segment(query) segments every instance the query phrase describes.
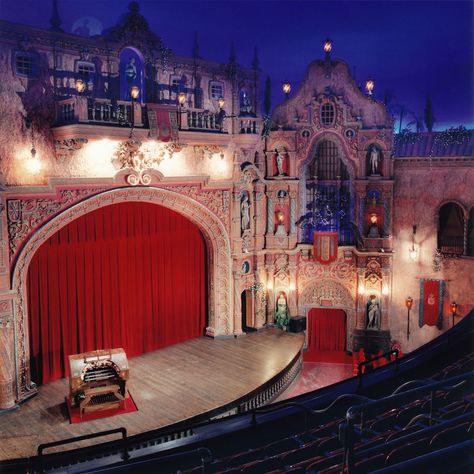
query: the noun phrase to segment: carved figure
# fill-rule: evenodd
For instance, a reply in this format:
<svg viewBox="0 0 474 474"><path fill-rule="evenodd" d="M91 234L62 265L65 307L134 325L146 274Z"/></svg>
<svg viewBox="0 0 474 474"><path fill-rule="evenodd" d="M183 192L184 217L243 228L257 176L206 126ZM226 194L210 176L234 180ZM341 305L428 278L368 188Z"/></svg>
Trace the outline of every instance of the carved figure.
<svg viewBox="0 0 474 474"><path fill-rule="evenodd" d="M130 84L132 84L136 77L137 73L137 71L135 63L135 59L136 58L132 57L125 67L125 73L127 80Z"/></svg>
<svg viewBox="0 0 474 474"><path fill-rule="evenodd" d="M276 327L286 330L289 323L289 314L287 302L284 292L280 292L279 296L277 300L275 316L275 323Z"/></svg>
<svg viewBox="0 0 474 474"><path fill-rule="evenodd" d="M380 306L379 299L374 295L370 295L369 301L367 302L366 311L366 329L373 329L380 330Z"/></svg>
<svg viewBox="0 0 474 474"><path fill-rule="evenodd" d="M284 155L279 151L276 149L275 148L276 156L276 161L278 177L283 175L283 169Z"/></svg>
<svg viewBox="0 0 474 474"><path fill-rule="evenodd" d="M245 192L242 197L241 204L241 229L242 231L246 230L250 228L250 205L247 194Z"/></svg>
<svg viewBox="0 0 474 474"><path fill-rule="evenodd" d="M371 174L378 174L379 172L379 164L380 160L379 151L376 146L372 146L372 149L370 155L370 160Z"/></svg>

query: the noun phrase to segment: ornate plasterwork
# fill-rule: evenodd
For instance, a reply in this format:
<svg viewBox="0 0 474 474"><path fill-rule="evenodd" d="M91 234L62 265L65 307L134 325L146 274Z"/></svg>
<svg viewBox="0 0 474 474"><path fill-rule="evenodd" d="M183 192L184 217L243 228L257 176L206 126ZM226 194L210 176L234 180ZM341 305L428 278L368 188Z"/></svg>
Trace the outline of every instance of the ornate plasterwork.
<svg viewBox="0 0 474 474"><path fill-rule="evenodd" d="M299 306L328 306L328 305L324 302L332 302L329 306L341 308L351 309L355 308L354 300L349 290L341 283L331 280L323 279L308 284L302 292L299 298Z"/></svg>
<svg viewBox="0 0 474 474"><path fill-rule="evenodd" d="M88 139L84 138L69 138L71 139L55 140L54 143L56 151L56 155L59 162L63 162L67 159L71 159L76 151L81 149L84 144L88 143Z"/></svg>
<svg viewBox="0 0 474 474"><path fill-rule="evenodd" d="M104 190L106 188L89 188L85 189L63 189L59 190L56 198L30 199L7 199L9 244L10 252L10 260L12 260L26 237L48 219L52 216L73 203Z"/></svg>
<svg viewBox="0 0 474 474"><path fill-rule="evenodd" d="M179 153L183 148L183 146L174 142L162 145L157 145L152 142L147 142L143 143L135 138L131 138L118 144L115 150L111 161L117 170L129 170L130 172L127 176L127 183L133 186L140 184L147 185L151 184L152 178L152 174L150 170L157 169L160 163L167 157L172 158L174 153Z"/></svg>
<svg viewBox="0 0 474 474"><path fill-rule="evenodd" d="M338 280L345 286L350 289L351 293L355 296L357 274L355 265L351 262L347 262L341 255L338 260L328 265L322 265L312 261L307 261L301 260L300 263L298 275L298 280L303 287L310 281L326 279Z"/></svg>
<svg viewBox="0 0 474 474"><path fill-rule="evenodd" d="M11 262L29 234L33 232L43 223L62 210L90 196L104 191L108 188L64 189L58 189L56 198L22 199L7 199L10 258ZM230 227L229 219L230 191L226 190L203 190L197 185L186 186L182 185L170 189L190 197L206 207L220 219L228 231Z"/></svg>
<svg viewBox="0 0 474 474"><path fill-rule="evenodd" d="M196 160L201 160L205 158L212 159L215 154L219 155L221 159L224 159L224 149L217 145L195 145L194 148L194 153Z"/></svg>
<svg viewBox="0 0 474 474"><path fill-rule="evenodd" d="M26 284L29 263L36 250L51 236L58 230L81 216L101 207L122 202L148 202L164 206L178 212L186 217L199 227L206 241L208 252L209 284L209 326L206 330L210 336L231 335L234 331L232 314L233 308L232 296L231 259L229 235L221 221L205 206L186 196L170 190L150 187L148 188L123 188L107 191L91 197L67 209L46 223L31 235L21 251L13 271L12 289L15 294L14 307L14 326L16 346L16 397L17 401L27 398L34 389L30 379L28 331L28 316Z"/></svg>

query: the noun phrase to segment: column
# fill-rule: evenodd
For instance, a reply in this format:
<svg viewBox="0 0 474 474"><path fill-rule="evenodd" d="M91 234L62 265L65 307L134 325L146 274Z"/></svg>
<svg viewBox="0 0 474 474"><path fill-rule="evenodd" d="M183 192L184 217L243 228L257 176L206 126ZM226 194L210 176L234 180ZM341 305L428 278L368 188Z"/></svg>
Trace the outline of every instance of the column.
<svg viewBox="0 0 474 474"><path fill-rule="evenodd" d="M15 406L15 399L13 387L14 381L14 358L13 325L13 321L9 319L0 319L0 411L2 410L11 408Z"/></svg>
<svg viewBox="0 0 474 474"><path fill-rule="evenodd" d="M243 334L242 329L242 319L241 296L240 271L236 270L233 270L234 292L234 316L233 335L239 335Z"/></svg>
<svg viewBox="0 0 474 474"><path fill-rule="evenodd" d="M357 269L357 312L356 329L365 329L365 308L366 304L365 285L365 268L363 269Z"/></svg>
<svg viewBox="0 0 474 474"><path fill-rule="evenodd" d="M382 268L382 293L381 318L381 323L380 330L389 330L389 325L388 314L390 305L391 285L391 272L389 268Z"/></svg>
<svg viewBox="0 0 474 474"><path fill-rule="evenodd" d="M267 273L267 324L274 325L275 311L275 307L274 284L274 264L266 264L265 266Z"/></svg>
<svg viewBox="0 0 474 474"><path fill-rule="evenodd" d="M289 229L290 231L290 235L292 235L296 234L297 230L296 223L297 218L296 215L297 193L296 191L291 191L289 192L290 204L290 217L289 215L290 221L290 225Z"/></svg>
<svg viewBox="0 0 474 474"><path fill-rule="evenodd" d="M274 217L273 196L273 191L268 191L267 189L267 229L266 231L267 235L274 235Z"/></svg>
<svg viewBox="0 0 474 474"><path fill-rule="evenodd" d="M298 312L297 305L297 263L296 261L297 255L291 255L289 258L288 270L289 274L289 308L291 316L297 316Z"/></svg>

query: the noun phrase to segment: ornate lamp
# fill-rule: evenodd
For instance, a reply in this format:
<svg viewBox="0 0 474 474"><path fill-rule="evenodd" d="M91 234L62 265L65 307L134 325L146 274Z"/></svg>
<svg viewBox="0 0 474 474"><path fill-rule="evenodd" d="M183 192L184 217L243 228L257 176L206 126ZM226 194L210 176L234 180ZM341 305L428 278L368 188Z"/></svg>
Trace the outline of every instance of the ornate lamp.
<svg viewBox="0 0 474 474"><path fill-rule="evenodd" d="M369 96L372 95L374 87L374 81L370 78L369 77L366 81L365 86L366 91Z"/></svg>
<svg viewBox="0 0 474 474"><path fill-rule="evenodd" d="M409 256L410 260L415 261L417 260L418 255L418 251L415 246L415 238L417 227L416 225L413 225L412 232L412 246L409 251Z"/></svg>
<svg viewBox="0 0 474 474"><path fill-rule="evenodd" d="M86 85L83 79L80 78L75 81L75 87L78 93L81 94L85 91Z"/></svg>
<svg viewBox="0 0 474 474"><path fill-rule="evenodd" d="M220 109L223 109L225 105L225 101L223 97L219 97L218 101L218 105Z"/></svg>
<svg viewBox="0 0 474 474"><path fill-rule="evenodd" d="M34 144L31 150L31 156L27 159L26 166L28 170L30 173L35 175L39 173L42 167L42 166L41 162L37 156L37 154Z"/></svg>
<svg viewBox="0 0 474 474"><path fill-rule="evenodd" d="M409 296L408 296L405 301L405 304L407 308L407 340L409 340L410 332L410 313L413 303L413 299Z"/></svg>
<svg viewBox="0 0 474 474"><path fill-rule="evenodd" d="M291 91L291 85L289 81L287 80L283 83L282 88L282 89L285 95L286 99L288 99Z"/></svg>
<svg viewBox="0 0 474 474"><path fill-rule="evenodd" d="M132 86L130 90L130 94L134 102L137 98L138 99L140 92L140 90L138 86Z"/></svg>
<svg viewBox="0 0 474 474"><path fill-rule="evenodd" d="M454 300L450 305L450 309L452 314L452 326L454 326L454 321L456 315L457 317L457 310L459 306Z"/></svg>
<svg viewBox="0 0 474 474"><path fill-rule="evenodd" d="M332 41L328 38L324 41L323 45L323 49L326 54L326 56L330 56L329 55L332 49Z"/></svg>
<svg viewBox="0 0 474 474"><path fill-rule="evenodd" d="M183 107L185 104L186 100L186 96L185 92L180 92L178 95L178 102L180 107Z"/></svg>

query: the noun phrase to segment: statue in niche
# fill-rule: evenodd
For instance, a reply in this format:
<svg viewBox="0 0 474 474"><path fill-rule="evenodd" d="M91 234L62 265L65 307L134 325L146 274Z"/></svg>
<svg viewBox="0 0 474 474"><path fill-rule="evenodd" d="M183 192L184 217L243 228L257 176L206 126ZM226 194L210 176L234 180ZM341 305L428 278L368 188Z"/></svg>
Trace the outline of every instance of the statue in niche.
<svg viewBox="0 0 474 474"><path fill-rule="evenodd" d="M375 294L370 295L370 296L366 306L366 329L380 330L381 317L380 310L380 303L378 298Z"/></svg>
<svg viewBox="0 0 474 474"><path fill-rule="evenodd" d="M380 152L378 148L374 145L372 145L370 153L369 158L370 171L371 175L379 175L380 173L379 167L381 160Z"/></svg>
<svg viewBox="0 0 474 474"><path fill-rule="evenodd" d="M129 62L126 64L125 69L125 74L127 81L131 87L133 84L137 76L137 69L135 63L135 58L131 57Z"/></svg>
<svg viewBox="0 0 474 474"><path fill-rule="evenodd" d="M244 231L250 228L250 205L248 195L247 193L243 193L241 200L240 211L241 209L241 230Z"/></svg>
<svg viewBox="0 0 474 474"><path fill-rule="evenodd" d="M276 327L280 328L286 331L289 323L289 312L285 292L280 292L279 296L276 303L275 319L275 323Z"/></svg>
<svg viewBox="0 0 474 474"><path fill-rule="evenodd" d="M284 156L278 149L275 149L276 155L277 174L278 176L282 176L284 174L283 171L283 165L285 157Z"/></svg>

